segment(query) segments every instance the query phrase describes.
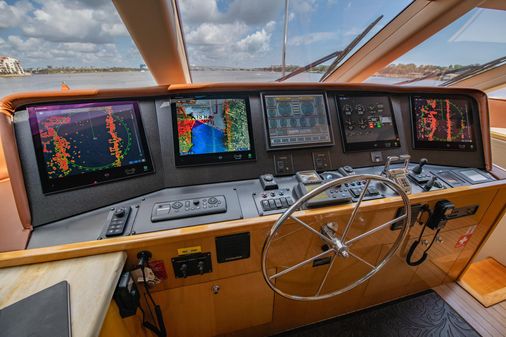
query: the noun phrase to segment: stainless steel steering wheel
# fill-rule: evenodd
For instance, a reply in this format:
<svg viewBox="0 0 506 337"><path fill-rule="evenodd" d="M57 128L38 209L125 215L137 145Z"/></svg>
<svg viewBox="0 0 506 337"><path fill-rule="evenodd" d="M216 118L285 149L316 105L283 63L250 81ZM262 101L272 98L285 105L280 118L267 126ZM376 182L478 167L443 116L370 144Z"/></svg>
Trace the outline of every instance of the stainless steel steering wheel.
<svg viewBox="0 0 506 337"><path fill-rule="evenodd" d="M300 198L280 216L271 229L264 243L262 254L262 271L267 284L278 294L289 299L303 301L310 301L326 299L341 294L354 288L365 282L381 269L395 253L406 237L409 230L409 224L411 217L411 211L409 199L403 189L396 183L386 178L375 175L353 175L329 181L314 189ZM365 181L363 189L340 236L335 223L324 224L319 231L309 224L294 216L295 212L302 209L307 201L334 187L352 183L358 181ZM268 266L268 259L272 244L279 235L279 231L289 219L319 238L325 246L322 252L304 260L290 266ZM393 219L366 231L352 238L347 237L358 213L369 186L371 182L381 183L396 193L402 200L403 213ZM281 281L282 277L315 261L326 257L330 259L329 267L320 282L318 289L313 295L294 294L282 289L276 285L277 279ZM375 263L371 263L350 250L351 245L358 244L360 240L389 227L395 223L399 229L397 237L388 252ZM368 266L366 271L354 281L347 285L327 292L323 291L333 266L338 263L340 259L354 259Z"/></svg>

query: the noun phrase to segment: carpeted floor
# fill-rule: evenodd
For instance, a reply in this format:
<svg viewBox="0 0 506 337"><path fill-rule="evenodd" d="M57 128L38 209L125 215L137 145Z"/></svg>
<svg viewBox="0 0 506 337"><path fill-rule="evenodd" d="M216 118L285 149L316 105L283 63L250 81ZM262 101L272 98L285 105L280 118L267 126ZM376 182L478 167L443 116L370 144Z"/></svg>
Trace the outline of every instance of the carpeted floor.
<svg viewBox="0 0 506 337"><path fill-rule="evenodd" d="M276 337L328 337L332 336L347 337L465 337L480 337L478 333L434 291L430 290L422 293L364 310L280 334Z"/></svg>

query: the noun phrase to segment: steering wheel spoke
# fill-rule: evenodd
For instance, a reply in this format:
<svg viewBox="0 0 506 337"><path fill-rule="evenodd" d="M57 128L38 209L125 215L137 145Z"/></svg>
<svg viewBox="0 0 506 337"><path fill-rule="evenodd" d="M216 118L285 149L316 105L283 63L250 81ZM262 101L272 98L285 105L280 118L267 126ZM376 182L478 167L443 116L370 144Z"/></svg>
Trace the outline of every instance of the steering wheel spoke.
<svg viewBox="0 0 506 337"><path fill-rule="evenodd" d="M350 290L362 284L378 272L389 260L395 253L405 239L409 230L409 222L411 218L411 210L408 197L402 188L394 182L384 177L373 175L355 175L336 179L322 184L300 198L280 216L271 229L264 243L262 254L262 272L267 283L275 292L284 297L294 300L311 301L329 298ZM336 222L321 224L320 230L315 229L315 224L300 219L293 214L304 206L307 201L334 187L355 181L365 181L365 182L348 220L345 225L341 235L337 235L339 226ZM378 226L367 226L368 230L351 238L347 239L358 215L362 208L369 186L373 181L391 189L402 199L404 213ZM293 240L290 235L304 228L319 238L308 238L310 246L303 245L314 251L319 241L323 251L309 258L288 267L277 265L267 267L270 248L273 243L281 245L276 247L275 252L286 251L296 252L298 248L292 249L285 249L282 245L289 245ZM328 267L319 283L309 275L307 281L316 283L312 289L317 289L315 295L297 295L294 290L286 292L282 289L284 282L274 282L279 278L302 267L306 266L316 260L330 255L330 262ZM399 230L394 233L397 237L389 250L374 262L370 262L362 257L355 251L350 251L350 246L387 228L396 223L400 223ZM368 266L367 271L358 271L356 280L332 290L335 279L341 274L332 272L338 259L350 259L357 260L360 265ZM293 221L289 225L297 224L303 227L295 231L290 227L290 232L279 236L289 220ZM266 271L272 267L285 269L271 275ZM304 233L297 236L298 246L305 238ZM341 265L341 268L353 268L357 263Z"/></svg>
<svg viewBox="0 0 506 337"><path fill-rule="evenodd" d="M345 242L346 245L350 245L357 241L373 234L381 230L389 227L393 224L398 222L406 218L406 214L404 214L391 220L366 232L359 235Z"/></svg>
<svg viewBox="0 0 506 337"><path fill-rule="evenodd" d="M289 218L293 220L303 226L307 229L314 234L318 236L324 241L328 244L333 245L334 245L334 242L326 236L322 234L309 225L307 224L303 221L292 215L290 215Z"/></svg>
<svg viewBox="0 0 506 337"><path fill-rule="evenodd" d="M269 277L270 280L275 279L284 275L290 272L300 268L309 263L326 255L333 251L330 250L329 251L325 251L312 257L305 260L285 269L278 273L274 274L270 276Z"/></svg>

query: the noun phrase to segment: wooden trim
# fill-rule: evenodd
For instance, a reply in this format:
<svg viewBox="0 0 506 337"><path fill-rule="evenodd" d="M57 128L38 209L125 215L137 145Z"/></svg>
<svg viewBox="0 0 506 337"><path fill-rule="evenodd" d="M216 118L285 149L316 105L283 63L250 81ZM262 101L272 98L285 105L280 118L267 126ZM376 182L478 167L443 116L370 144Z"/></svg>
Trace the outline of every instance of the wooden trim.
<svg viewBox="0 0 506 337"><path fill-rule="evenodd" d="M189 240L206 237L211 233L218 235L235 231L245 231L270 227L278 219L279 215L265 216L182 228L116 238L60 245L56 246L17 251L0 253L0 268L18 265L58 260L124 250L141 248L150 245L166 244L182 240ZM441 197L448 198L466 195L472 195L479 191L486 191L501 188L506 191L506 181L497 181L478 185L458 187L450 190L440 190L417 194L408 196L413 204L427 202ZM347 204L302 211L295 214L302 219L311 216L321 216L329 214L336 216L350 213L354 205ZM399 196L363 202L363 212L400 206L401 202Z"/></svg>
<svg viewBox="0 0 506 337"><path fill-rule="evenodd" d="M489 106L490 127L502 128L506 128L506 99L490 98L488 100Z"/></svg>

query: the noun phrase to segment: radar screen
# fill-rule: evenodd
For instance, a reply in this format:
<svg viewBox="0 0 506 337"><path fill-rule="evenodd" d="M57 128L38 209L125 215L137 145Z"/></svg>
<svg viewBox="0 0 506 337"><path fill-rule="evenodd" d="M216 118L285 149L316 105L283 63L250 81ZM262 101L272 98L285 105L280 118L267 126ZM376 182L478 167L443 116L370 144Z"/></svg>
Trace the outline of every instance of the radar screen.
<svg viewBox="0 0 506 337"><path fill-rule="evenodd" d="M341 126L341 132L345 151L350 151L373 150L383 148L393 148L400 147L400 143L392 108L388 96L338 96L339 117Z"/></svg>
<svg viewBox="0 0 506 337"><path fill-rule="evenodd" d="M295 147L333 144L332 143L325 100L322 94L315 95L264 95L264 108L267 122L268 136L268 145L270 149L281 147Z"/></svg>
<svg viewBox="0 0 506 337"><path fill-rule="evenodd" d="M176 166L188 165L207 164L225 162L251 160L255 159L252 134L250 123L249 103L247 97L193 97L174 99L172 104Z"/></svg>
<svg viewBox="0 0 506 337"><path fill-rule="evenodd" d="M48 193L95 184L151 172L153 169L144 133L137 103L133 102L108 102L100 103L74 104L28 107L31 129L44 193Z"/></svg>
<svg viewBox="0 0 506 337"><path fill-rule="evenodd" d="M432 149L436 148L474 151L475 149L472 118L471 103L470 99L463 97L423 97L419 96L412 99L412 110L414 130L414 147Z"/></svg>

